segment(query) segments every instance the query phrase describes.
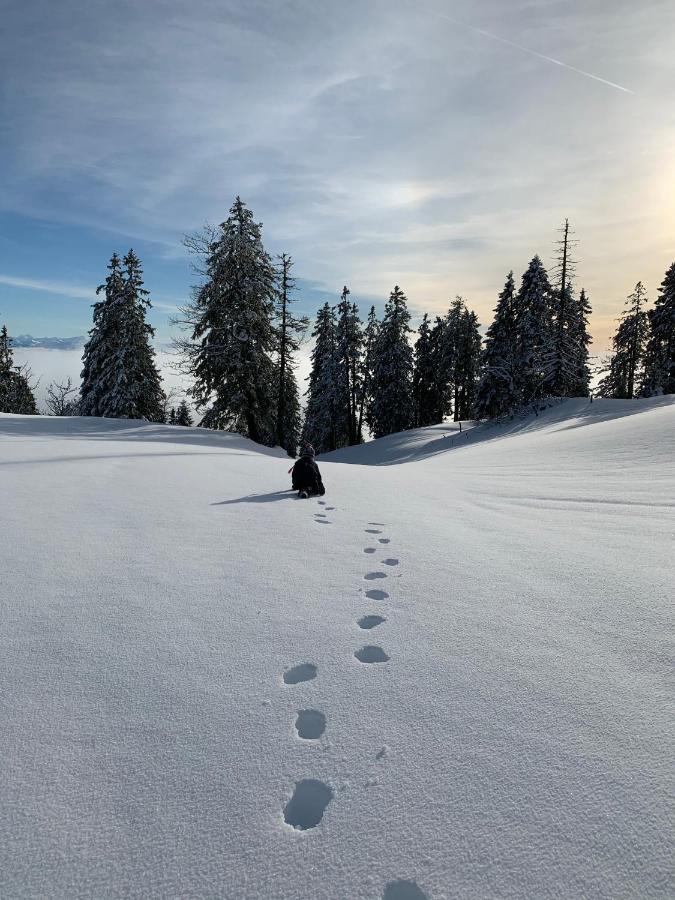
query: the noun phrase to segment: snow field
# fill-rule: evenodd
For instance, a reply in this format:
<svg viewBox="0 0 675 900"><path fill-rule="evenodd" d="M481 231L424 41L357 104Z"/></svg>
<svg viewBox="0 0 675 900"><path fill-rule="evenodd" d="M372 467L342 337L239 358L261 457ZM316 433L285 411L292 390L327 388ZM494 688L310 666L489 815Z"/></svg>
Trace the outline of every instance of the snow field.
<svg viewBox="0 0 675 900"><path fill-rule="evenodd" d="M675 406L671 399L630 403L569 401L531 420L458 438L451 425L399 435L318 460L328 491L323 501L299 501L287 487L289 460L235 436L121 421L0 416L1 532L4 536L0 642L0 897L140 897L401 900L490 897L670 897L673 889L672 737L671 702Z"/></svg>

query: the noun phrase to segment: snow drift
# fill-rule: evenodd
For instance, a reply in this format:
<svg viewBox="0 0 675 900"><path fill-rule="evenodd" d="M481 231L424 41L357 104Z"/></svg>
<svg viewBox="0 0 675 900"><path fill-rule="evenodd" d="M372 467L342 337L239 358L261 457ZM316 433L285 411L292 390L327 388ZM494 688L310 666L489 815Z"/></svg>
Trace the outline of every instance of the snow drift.
<svg viewBox="0 0 675 900"><path fill-rule="evenodd" d="M459 897L664 897L672 895L672 730L668 713L673 577L675 400L569 402L507 427L482 426L459 437L454 424L398 435L320 459L327 496L300 502L287 490L289 459L233 435L123 421L0 416L2 579L0 646L0 897L211 897L295 900L438 900Z"/></svg>

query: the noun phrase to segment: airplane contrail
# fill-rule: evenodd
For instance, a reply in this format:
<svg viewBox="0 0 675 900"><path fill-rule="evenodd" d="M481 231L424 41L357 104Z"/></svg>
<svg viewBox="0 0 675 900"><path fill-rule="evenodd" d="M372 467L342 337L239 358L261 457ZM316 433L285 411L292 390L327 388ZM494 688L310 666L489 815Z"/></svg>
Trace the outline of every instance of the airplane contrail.
<svg viewBox="0 0 675 900"><path fill-rule="evenodd" d="M433 15L459 26L464 27L482 36L522 51L532 56L546 61L626 93L634 95L634 91L623 86L544 54L500 36L452 18L432 10L427 10Z"/></svg>

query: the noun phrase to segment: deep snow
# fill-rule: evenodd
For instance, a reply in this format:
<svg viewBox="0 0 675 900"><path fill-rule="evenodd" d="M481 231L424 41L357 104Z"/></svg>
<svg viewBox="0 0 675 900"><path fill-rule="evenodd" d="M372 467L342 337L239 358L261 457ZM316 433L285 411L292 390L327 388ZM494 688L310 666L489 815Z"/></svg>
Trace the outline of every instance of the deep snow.
<svg viewBox="0 0 675 900"><path fill-rule="evenodd" d="M651 401L569 401L509 427L482 426L460 438L453 424L395 436L320 459L327 497L300 502L287 491L289 460L233 435L123 421L0 416L0 521L3 565L0 642L0 898L278 898L282 900L439 900L458 897L665 897L673 895L672 725L671 710L673 550L675 527L675 399Z"/></svg>

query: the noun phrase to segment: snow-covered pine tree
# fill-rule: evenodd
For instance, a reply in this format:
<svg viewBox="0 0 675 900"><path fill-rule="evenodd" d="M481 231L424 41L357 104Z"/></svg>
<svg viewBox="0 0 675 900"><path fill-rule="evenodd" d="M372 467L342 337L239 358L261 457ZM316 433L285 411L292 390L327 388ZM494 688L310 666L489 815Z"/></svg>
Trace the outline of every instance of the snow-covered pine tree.
<svg viewBox="0 0 675 900"><path fill-rule="evenodd" d="M439 394L439 423L446 416L453 412L457 404L459 344L461 339L462 317L464 309L464 300L458 295L451 303L448 312L444 318L438 344L437 387Z"/></svg>
<svg viewBox="0 0 675 900"><path fill-rule="evenodd" d="M579 382L583 380L580 368L589 340L585 327L583 301L575 299L572 283L577 262L571 257L572 249L578 242L573 240L568 218L560 230L561 239L556 242L558 249L551 287L551 319L550 346L546 352L545 367L545 393L560 397L578 396ZM586 386L584 397L589 392Z"/></svg>
<svg viewBox="0 0 675 900"><path fill-rule="evenodd" d="M344 286L337 309L337 339L340 364L337 392L339 397L340 408L344 408L346 423L347 441L349 446L360 443L358 433L358 402L361 386L361 361L363 350L363 334L357 306L349 301L350 290Z"/></svg>
<svg viewBox="0 0 675 900"><path fill-rule="evenodd" d="M107 408L106 404L115 387L116 374L111 362L116 352L117 344L120 338L117 314L124 294L124 282L122 274L122 263L117 253L113 253L108 268L109 273L104 284L99 286L96 291L97 295L104 294L103 299L93 304L93 326L89 333L89 338L84 348L83 359L80 412L81 416L105 416Z"/></svg>
<svg viewBox="0 0 675 900"><path fill-rule="evenodd" d="M97 288L97 293L105 292L105 299L94 304L94 325L85 349L82 376L81 414L119 418L142 419L158 422L164 421L164 395L158 370L155 363L155 353L150 342L155 330L146 322L145 316L150 307L149 292L143 288L141 262L131 249L121 262L115 253L111 259L108 276L105 283Z"/></svg>
<svg viewBox="0 0 675 900"><path fill-rule="evenodd" d="M290 305L293 301L292 294L295 288L295 280L291 274L293 263L292 258L285 253L278 257L276 308L278 324L278 359L276 379L277 404L276 411L276 438L278 445L284 448L291 457L295 457L301 432L301 410L298 387L294 372L294 361L293 354L299 349L300 343L298 336L305 332L309 324L307 317L297 317L292 314Z"/></svg>
<svg viewBox="0 0 675 900"><path fill-rule="evenodd" d="M547 395L546 370L546 358L550 354L552 325L551 318L551 291L547 273L539 256L535 254L522 278L521 285L515 299L516 325L516 371L519 402L523 405L535 403Z"/></svg>
<svg viewBox="0 0 675 900"><path fill-rule="evenodd" d="M191 328L191 339L177 341L176 346L183 355L186 370L195 380L191 393L199 409L207 409L200 424L206 427L236 431L259 443L272 445L276 442L277 370L272 355L278 349L278 335L273 323L277 285L275 268L262 243L261 228L241 199L237 197L226 220L216 229L207 229L205 235L186 239L187 246L197 253L203 253L205 282L197 289L191 302L181 310L183 317L176 323Z"/></svg>
<svg viewBox="0 0 675 900"><path fill-rule="evenodd" d="M410 315L407 308L407 300L399 286L395 286L385 307L384 316L374 348L372 421L375 438L414 427L413 372L413 350L408 340Z"/></svg>
<svg viewBox="0 0 675 900"><path fill-rule="evenodd" d="M340 362L337 344L335 310L327 302L318 312L315 326L312 336L316 340L311 356L312 363L307 394L307 404L301 441L313 444L317 453L333 450L346 445L347 439L343 412L340 408L336 388L339 377Z"/></svg>
<svg viewBox="0 0 675 900"><path fill-rule="evenodd" d="M515 299L515 282L511 271L499 296L493 321L487 331L485 345L481 361L481 372L475 407L475 413L478 419L493 418L512 414L519 404L517 361L516 356L517 341Z"/></svg>
<svg viewBox="0 0 675 900"><path fill-rule="evenodd" d="M0 412L27 415L37 415L38 411L34 396L25 370L14 365L13 353L7 328L4 324L0 332Z"/></svg>
<svg viewBox="0 0 675 900"><path fill-rule="evenodd" d="M456 341L455 367L454 378L454 400L453 409L455 422L471 419L474 414L480 367L480 359L482 342L479 330L479 323L476 313L464 306L460 318Z"/></svg>
<svg viewBox="0 0 675 900"><path fill-rule="evenodd" d="M168 424L173 425L177 425L177 412L175 407L171 407L168 418Z"/></svg>
<svg viewBox="0 0 675 900"><path fill-rule="evenodd" d="M598 391L599 396L617 399L634 399L640 387L648 329L648 315L644 308L647 299L644 287L639 281L633 293L628 296L617 330L613 338L613 351L609 364L609 369L599 384Z"/></svg>
<svg viewBox="0 0 675 900"><path fill-rule="evenodd" d="M161 378L155 362L155 351L150 342L155 333L154 329L146 320L146 315L151 307L148 290L144 289L141 262L131 248L123 260L123 294L116 304L115 316L119 329L114 356L110 364L114 367L116 378L115 388L111 396L107 398L105 415L117 418L146 419L155 422L164 422L164 394L161 384Z"/></svg>
<svg viewBox="0 0 675 900"><path fill-rule="evenodd" d="M544 359L544 376L546 393L552 396L561 397L574 396L579 374L579 360L580 356L578 342L579 311L578 302L574 296L571 281L566 286L554 300L552 304L552 322L550 343Z"/></svg>
<svg viewBox="0 0 675 900"><path fill-rule="evenodd" d="M359 387L359 395L357 399L358 412L357 431L357 443L361 443L363 439L363 431L364 421L372 430L372 407L373 395L372 391L373 379L374 348L379 332L380 324L376 314L375 307L371 305L363 335L363 348L358 379Z"/></svg>
<svg viewBox="0 0 675 900"><path fill-rule="evenodd" d="M429 416L432 424L437 424L442 422L446 416L450 414L452 407L452 394L451 385L454 362L454 335L449 335L449 321L450 313L443 318L437 316L430 332L430 351L431 366L434 374L429 397Z"/></svg>
<svg viewBox="0 0 675 900"><path fill-rule="evenodd" d="M592 338L588 330L588 325L592 307L585 291L582 287L575 309L574 321L572 326L575 337L575 356L574 375L572 383L570 396L583 397L588 397L590 393L590 385L591 375L589 363L589 347L592 342Z"/></svg>
<svg viewBox="0 0 675 900"><path fill-rule="evenodd" d="M284 409L282 422L282 446L291 458L296 458L298 445L301 439L303 422L302 409L298 384L295 372L295 363L291 360L287 360L284 378Z"/></svg>
<svg viewBox="0 0 675 900"><path fill-rule="evenodd" d="M172 408L171 412L174 417L174 422L172 423L180 426L189 427L193 425L192 417L186 401L183 397L176 411Z"/></svg>
<svg viewBox="0 0 675 900"><path fill-rule="evenodd" d="M423 427L436 424L436 363L431 340L431 328L429 322L429 316L425 313L418 330L418 337L414 347L414 367L413 382L414 404L414 427Z"/></svg>
<svg viewBox="0 0 675 900"><path fill-rule="evenodd" d="M675 262L667 271L660 287L658 296L653 309L648 312L650 327L644 362L644 376L641 391L642 396L650 396L666 394L675 394Z"/></svg>

